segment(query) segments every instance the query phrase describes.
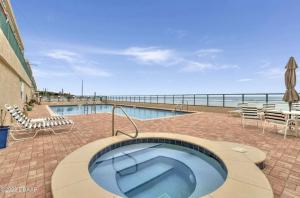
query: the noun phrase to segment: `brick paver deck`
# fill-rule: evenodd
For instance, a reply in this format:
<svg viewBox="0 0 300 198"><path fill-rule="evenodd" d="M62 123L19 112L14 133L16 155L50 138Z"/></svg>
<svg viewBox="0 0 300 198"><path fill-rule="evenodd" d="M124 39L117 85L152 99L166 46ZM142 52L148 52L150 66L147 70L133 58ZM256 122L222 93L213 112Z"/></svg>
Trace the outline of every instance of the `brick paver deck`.
<svg viewBox="0 0 300 198"><path fill-rule="evenodd" d="M50 189L51 176L58 163L68 154L81 146L98 139L111 136L111 115L107 113L94 114L68 117L76 122L76 128L73 133L54 135L47 133L42 133L32 140L17 142L11 141L9 146L4 149L0 149L0 197L51 197L51 187ZM205 112L163 119L144 121L136 121L138 126L142 132L169 132L180 133L215 140L231 141L255 146L267 152L266 166L263 171L271 183L275 197L289 198L292 197L300 197L300 138L289 137L284 141L282 135L276 134L274 129L271 126L264 135L256 128L256 124L250 121L248 126L244 129L241 127L239 118L230 117L226 114ZM117 116L116 121L118 129L131 130L132 128L129 122L122 117ZM37 106L30 116L35 117L44 116L48 114L45 106ZM23 188L15 189L10 189L13 187L21 187L26 186L29 192L3 192L9 189L14 190L23 191Z"/></svg>

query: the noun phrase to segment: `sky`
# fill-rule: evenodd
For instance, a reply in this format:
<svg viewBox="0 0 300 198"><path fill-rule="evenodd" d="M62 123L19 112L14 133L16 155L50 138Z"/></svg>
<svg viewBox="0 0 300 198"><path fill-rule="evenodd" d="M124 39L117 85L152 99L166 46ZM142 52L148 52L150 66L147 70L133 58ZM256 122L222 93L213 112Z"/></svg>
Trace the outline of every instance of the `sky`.
<svg viewBox="0 0 300 198"><path fill-rule="evenodd" d="M81 94L81 81L84 80L84 94L115 95L209 93L254 93L273 92L280 93L285 91L284 78L284 68L290 56L294 56L300 62L300 25L299 20L300 0L294 0L185 0L127 0L63 0L29 0L23 1L11 0L25 47L25 56L31 62L38 89L45 89L55 91L62 90L76 94Z"/></svg>

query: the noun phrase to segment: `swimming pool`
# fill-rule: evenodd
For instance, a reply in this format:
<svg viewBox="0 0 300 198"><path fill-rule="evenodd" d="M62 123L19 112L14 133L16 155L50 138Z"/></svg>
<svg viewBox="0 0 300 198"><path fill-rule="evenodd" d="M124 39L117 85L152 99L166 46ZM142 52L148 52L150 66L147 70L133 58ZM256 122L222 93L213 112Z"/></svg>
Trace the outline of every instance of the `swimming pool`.
<svg viewBox="0 0 300 198"><path fill-rule="evenodd" d="M102 112L111 113L112 111L112 105L102 104L100 105L76 105L54 106L50 106L50 107L56 114L61 115L80 115L88 113L98 113ZM143 120L150 119L166 117L181 115L187 114L188 112L173 111L169 110L155 109L136 107L129 107L125 106L123 107L122 107L129 116L134 118ZM119 115L124 115L120 109L116 109L115 112Z"/></svg>
<svg viewBox="0 0 300 198"><path fill-rule="evenodd" d="M211 193L223 184L227 176L227 171L225 166L221 160L216 156L207 150L203 148L187 143L180 141L175 141L159 139L142 139L137 141L133 140L124 142L120 144L113 145L99 153L90 161L89 171L91 176L95 182L103 188L113 193L123 197L138 198L150 198L152 197L171 198L199 197Z"/></svg>

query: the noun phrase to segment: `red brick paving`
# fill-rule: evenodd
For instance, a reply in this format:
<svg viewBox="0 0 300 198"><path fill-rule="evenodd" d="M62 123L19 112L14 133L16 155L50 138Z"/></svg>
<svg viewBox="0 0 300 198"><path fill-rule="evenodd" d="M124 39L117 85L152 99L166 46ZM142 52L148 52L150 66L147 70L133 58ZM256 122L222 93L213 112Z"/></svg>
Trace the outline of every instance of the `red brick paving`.
<svg viewBox="0 0 300 198"><path fill-rule="evenodd" d="M17 142L11 141L8 147L0 150L0 186L1 188L0 197L51 197L51 187L50 189L51 176L58 163L68 154L81 146L98 139L111 136L111 115L107 113L95 114L69 117L76 122L76 128L73 133L54 135L47 133L42 133L32 140ZM214 140L220 140L237 142L255 146L267 152L266 166L263 171L271 183L275 197L287 198L296 197L300 197L300 142L298 138L292 137L283 140L283 136L275 133L274 129L271 126L264 135L256 127L256 123L251 123L244 129L241 127L239 118L230 117L226 114L204 112L206 113L200 113L163 119L144 121L135 121L142 132L170 132L186 134L203 138ZM125 118L116 116L116 127L127 131L132 130L132 126ZM34 111L30 113L30 117L39 117L48 115L45 106L37 106ZM21 187L26 186L30 192L2 192L9 187Z"/></svg>

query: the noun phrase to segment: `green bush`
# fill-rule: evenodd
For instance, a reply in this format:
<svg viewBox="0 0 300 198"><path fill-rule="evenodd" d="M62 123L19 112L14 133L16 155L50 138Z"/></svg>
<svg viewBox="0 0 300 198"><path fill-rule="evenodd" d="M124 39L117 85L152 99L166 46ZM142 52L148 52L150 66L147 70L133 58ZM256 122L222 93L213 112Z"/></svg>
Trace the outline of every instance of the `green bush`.
<svg viewBox="0 0 300 198"><path fill-rule="evenodd" d="M27 106L27 111L32 111L32 106Z"/></svg>
<svg viewBox="0 0 300 198"><path fill-rule="evenodd" d="M34 99L31 99L28 103L29 106L35 106L33 105L37 103L38 102Z"/></svg>

